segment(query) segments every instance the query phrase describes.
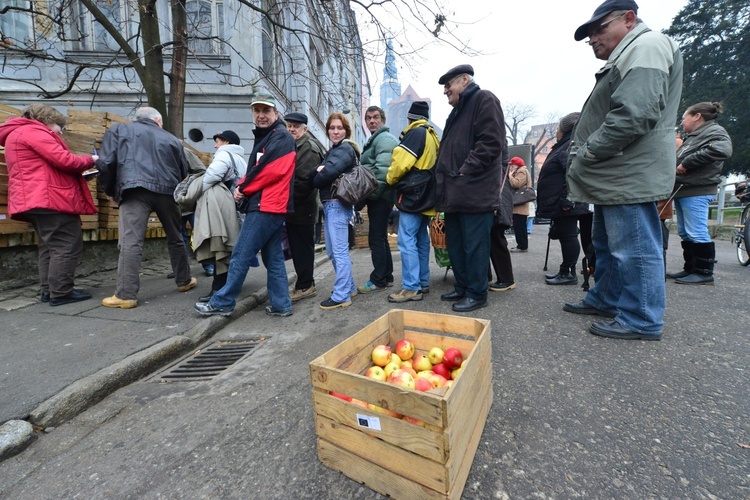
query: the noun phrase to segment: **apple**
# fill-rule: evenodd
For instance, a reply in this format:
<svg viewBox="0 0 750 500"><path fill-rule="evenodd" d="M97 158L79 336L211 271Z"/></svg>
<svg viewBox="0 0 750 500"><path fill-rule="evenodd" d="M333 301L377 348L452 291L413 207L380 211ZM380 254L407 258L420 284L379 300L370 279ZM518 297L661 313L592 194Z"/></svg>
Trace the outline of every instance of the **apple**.
<svg viewBox="0 0 750 500"><path fill-rule="evenodd" d="M444 351L438 347L433 347L429 352L427 356L432 364L435 365L443 362Z"/></svg>
<svg viewBox="0 0 750 500"><path fill-rule="evenodd" d="M364 402L364 401L352 398L350 402L354 404L360 406L364 408L368 408L368 403Z"/></svg>
<svg viewBox="0 0 750 500"><path fill-rule="evenodd" d="M375 412L391 416L392 417L401 419L402 415L391 410L384 408L380 406L368 403L367 406L369 409Z"/></svg>
<svg viewBox="0 0 750 500"><path fill-rule="evenodd" d="M449 348L444 352L443 362L449 370L459 368L464 360L463 356L460 350L456 348Z"/></svg>
<svg viewBox="0 0 750 500"><path fill-rule="evenodd" d="M432 364L429 359L426 355L420 355L413 359L413 365L414 369L418 372L432 369Z"/></svg>
<svg viewBox="0 0 750 500"><path fill-rule="evenodd" d="M459 376L462 370L462 368L458 368L451 371L451 379L454 380Z"/></svg>
<svg viewBox="0 0 750 500"><path fill-rule="evenodd" d="M402 419L415 425L425 427L425 423L419 420L412 417L404 416L403 415Z"/></svg>
<svg viewBox="0 0 750 500"><path fill-rule="evenodd" d="M407 388L414 389L415 385L415 381L411 374L404 370L398 369L393 371L387 381L396 385Z"/></svg>
<svg viewBox="0 0 750 500"><path fill-rule="evenodd" d="M432 371L437 374L442 376L447 379L451 379L451 371L442 363L438 363L433 366Z"/></svg>
<svg viewBox="0 0 750 500"><path fill-rule="evenodd" d="M409 373L413 378L416 378L418 374L417 373L413 368L409 367L404 367L403 365L399 368Z"/></svg>
<svg viewBox="0 0 750 500"><path fill-rule="evenodd" d="M415 350L414 344L410 341L406 339L400 339L395 345L395 350L399 357L404 361L411 359L413 357Z"/></svg>
<svg viewBox="0 0 750 500"><path fill-rule="evenodd" d="M389 362L397 364L400 367L402 363L402 359L396 353L392 353L391 358Z"/></svg>
<svg viewBox="0 0 750 500"><path fill-rule="evenodd" d="M383 369L385 373L386 378L394 371L398 369L399 369L399 365L393 362L389 362Z"/></svg>
<svg viewBox="0 0 750 500"><path fill-rule="evenodd" d="M366 371L364 375L369 378L375 379L381 381L386 381L386 374L383 368L376 366L372 366Z"/></svg>
<svg viewBox="0 0 750 500"><path fill-rule="evenodd" d="M445 387L450 388L453 384L454 381L452 380L448 380L446 383Z"/></svg>
<svg viewBox="0 0 750 500"><path fill-rule="evenodd" d="M345 401L350 402L352 401L352 398L348 396L333 391L329 391L329 394L337 398L341 399Z"/></svg>
<svg viewBox="0 0 750 500"><path fill-rule="evenodd" d="M437 374L434 374L427 379L433 384L434 388L439 388L445 386L447 382L446 378L442 376Z"/></svg>
<svg viewBox="0 0 750 500"><path fill-rule="evenodd" d="M427 377L417 377L415 380L415 390L424 392L435 388L433 384Z"/></svg>
<svg viewBox="0 0 750 500"><path fill-rule="evenodd" d="M436 374L431 370L425 370L417 373L416 377L419 378L428 378L433 375Z"/></svg>
<svg viewBox="0 0 750 500"><path fill-rule="evenodd" d="M413 370L413 364L411 359L407 360L403 360L400 366L402 369L407 368Z"/></svg>
<svg viewBox="0 0 750 500"><path fill-rule="evenodd" d="M373 349L372 356L372 360L374 364L380 367L383 367L390 362L392 352L389 346L385 345L378 345Z"/></svg>

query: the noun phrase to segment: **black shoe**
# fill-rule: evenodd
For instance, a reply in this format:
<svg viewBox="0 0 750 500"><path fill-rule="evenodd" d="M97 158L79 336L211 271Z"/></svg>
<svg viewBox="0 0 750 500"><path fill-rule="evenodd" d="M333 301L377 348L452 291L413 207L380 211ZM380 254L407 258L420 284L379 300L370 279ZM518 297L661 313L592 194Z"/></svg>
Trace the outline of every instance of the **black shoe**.
<svg viewBox="0 0 750 500"><path fill-rule="evenodd" d="M469 312L477 309L482 308L487 306L487 299L479 300L473 299L469 297L466 297L452 305L452 310L458 312Z"/></svg>
<svg viewBox="0 0 750 500"><path fill-rule="evenodd" d="M559 270L558 272L553 274L549 273L550 274L545 274L545 280L550 280L558 277L560 273Z"/></svg>
<svg viewBox="0 0 750 500"><path fill-rule="evenodd" d="M466 296L465 295L458 292L454 290L454 291L444 294L443 293L440 297L442 301L458 301L464 298Z"/></svg>
<svg viewBox="0 0 750 500"><path fill-rule="evenodd" d="M561 273L560 275L554 278L545 280L546 284L551 285L575 285L578 283L578 279L576 275L571 273L563 274Z"/></svg>
<svg viewBox="0 0 750 500"><path fill-rule="evenodd" d="M667 272L666 277L670 279L679 279L684 278L690 275L691 274L688 270L683 270L678 272L672 273L668 273Z"/></svg>
<svg viewBox="0 0 750 500"><path fill-rule="evenodd" d="M50 293L48 292L42 292L40 297L40 301L44 303L48 303L50 300Z"/></svg>
<svg viewBox="0 0 750 500"><path fill-rule="evenodd" d="M497 292L505 291L513 289L517 286L512 282L497 282L489 284L489 290Z"/></svg>
<svg viewBox="0 0 750 500"><path fill-rule="evenodd" d="M614 318L618 314L617 311L611 310L604 310L588 305L583 301L575 303L565 303L563 309L565 311L577 314L590 315L596 315L608 318Z"/></svg>
<svg viewBox="0 0 750 500"><path fill-rule="evenodd" d="M284 310L277 310L272 307L272 306L269 305L265 307L265 313L270 316L287 317L292 315L292 309Z"/></svg>
<svg viewBox="0 0 750 500"><path fill-rule="evenodd" d="M635 340L640 340L659 341L661 338L661 333L653 334L645 334L626 329L616 321L611 321L607 322L599 322L593 323L589 329L590 333L598 336L618 339Z"/></svg>
<svg viewBox="0 0 750 500"><path fill-rule="evenodd" d="M215 293L215 292L213 289L208 295L199 297L198 300L199 303L205 303L209 302L212 297Z"/></svg>
<svg viewBox="0 0 750 500"><path fill-rule="evenodd" d="M174 272L170 272L169 274L168 272L167 279L174 279L175 275L175 273Z"/></svg>
<svg viewBox="0 0 750 500"><path fill-rule="evenodd" d="M61 297L54 298L50 298L49 301L50 306L57 306L81 301L90 299L93 297L90 293L80 290L75 289L67 294Z"/></svg>

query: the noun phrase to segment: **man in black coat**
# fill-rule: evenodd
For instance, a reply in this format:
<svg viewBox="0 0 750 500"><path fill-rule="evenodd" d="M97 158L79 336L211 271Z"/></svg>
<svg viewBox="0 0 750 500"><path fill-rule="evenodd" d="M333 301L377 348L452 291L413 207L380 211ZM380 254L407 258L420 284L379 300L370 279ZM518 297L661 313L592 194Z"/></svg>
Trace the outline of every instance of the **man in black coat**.
<svg viewBox="0 0 750 500"><path fill-rule="evenodd" d="M490 235L495 211L500 208L502 172L502 152L505 145L505 129L503 112L499 100L491 92L480 89L473 79L474 71L470 65L459 65L442 76L438 83L444 86L444 93L453 109L446 122L436 168L436 209L445 213L447 247L456 280L454 291L441 296L442 300L455 302L451 308L457 312L467 312L486 306L488 285L487 267L490 259Z"/></svg>

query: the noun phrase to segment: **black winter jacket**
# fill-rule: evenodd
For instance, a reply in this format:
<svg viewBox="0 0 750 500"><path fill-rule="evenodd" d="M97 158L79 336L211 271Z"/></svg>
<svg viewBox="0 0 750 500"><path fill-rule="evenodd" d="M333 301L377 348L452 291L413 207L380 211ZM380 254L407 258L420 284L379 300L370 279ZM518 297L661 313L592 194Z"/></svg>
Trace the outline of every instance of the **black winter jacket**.
<svg viewBox="0 0 750 500"><path fill-rule="evenodd" d="M505 144L505 129L503 112L499 101L495 95L488 91L482 90L475 84L470 84L460 95L458 105L450 112L443 135L435 170L436 176L436 210L449 213L473 213L492 212L500 207L500 189L502 173L501 165L503 148Z"/></svg>
<svg viewBox="0 0 750 500"><path fill-rule="evenodd" d="M554 218L566 216L577 216L588 212L588 204L582 203L572 203L567 198L568 194L566 180L568 157L572 133L567 133L552 148L541 169L537 185L537 208L536 213L537 217Z"/></svg>
<svg viewBox="0 0 750 500"><path fill-rule="evenodd" d="M311 170L310 177L313 186L319 189L320 198L323 203L332 199L331 194L331 184L342 174L351 171L357 163L359 155L359 151L355 148L355 144L348 140L344 140L337 144L332 146L327 153L323 161L324 168L319 172L315 169Z"/></svg>
<svg viewBox="0 0 750 500"><path fill-rule="evenodd" d="M101 155L96 165L100 171L99 179L106 194L119 202L125 190L140 187L156 193L172 195L178 183L188 176L188 165L181 142L151 119L141 119L135 122L119 124L107 130L102 140Z"/></svg>

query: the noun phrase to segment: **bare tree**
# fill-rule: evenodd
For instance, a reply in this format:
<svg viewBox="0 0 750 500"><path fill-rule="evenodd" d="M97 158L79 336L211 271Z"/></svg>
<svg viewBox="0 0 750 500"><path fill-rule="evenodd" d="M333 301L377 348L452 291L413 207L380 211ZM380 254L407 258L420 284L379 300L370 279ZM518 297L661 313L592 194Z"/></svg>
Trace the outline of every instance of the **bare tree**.
<svg viewBox="0 0 750 500"><path fill-rule="evenodd" d="M505 119L505 125L507 129L509 138L512 145L517 145L519 140L523 138L523 134L521 134L521 124L536 115L536 111L535 106L521 103L512 102L503 106L503 110Z"/></svg>

